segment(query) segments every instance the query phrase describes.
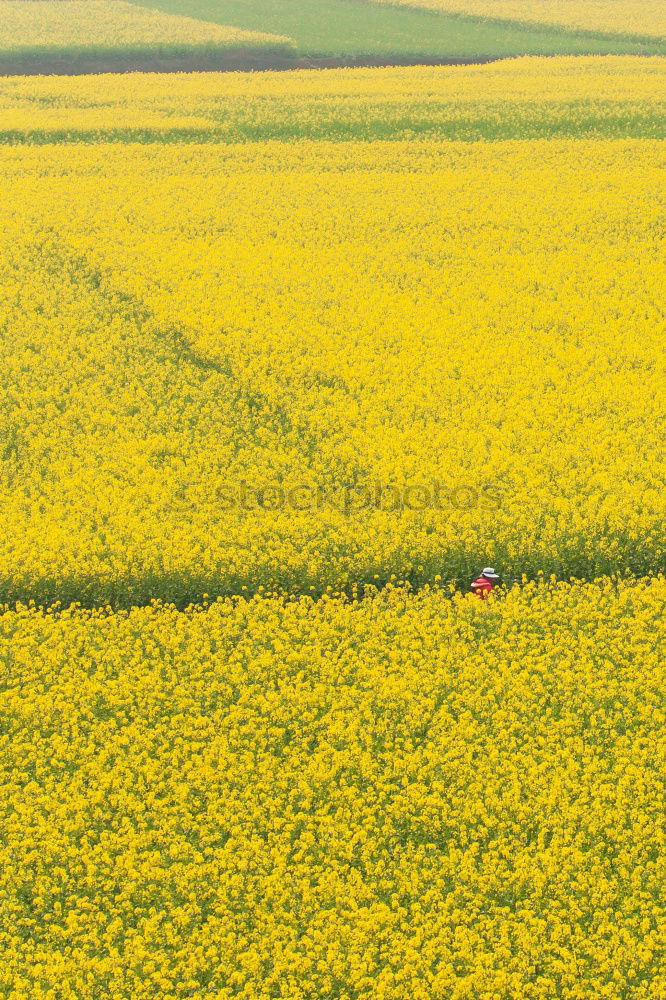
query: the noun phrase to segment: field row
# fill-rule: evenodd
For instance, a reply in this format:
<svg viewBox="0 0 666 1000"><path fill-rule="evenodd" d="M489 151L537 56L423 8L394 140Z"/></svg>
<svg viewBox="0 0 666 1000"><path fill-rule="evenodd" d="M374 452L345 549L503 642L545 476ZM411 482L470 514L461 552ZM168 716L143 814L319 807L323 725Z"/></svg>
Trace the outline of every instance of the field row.
<svg viewBox="0 0 666 1000"><path fill-rule="evenodd" d="M310 1000L428 1000L434 997L522 1000L657 1000L666 990L661 954L666 930L664 903L664 619L665 579L649 583L517 588L500 601L392 591L363 602L218 601L207 610L182 613L158 605L114 615L73 611L55 617L24 608L0 616L3 710L0 734L0 904L3 914L0 996L21 1000L103 996L123 1000L173 1000L180 997Z"/></svg>
<svg viewBox="0 0 666 1000"><path fill-rule="evenodd" d="M666 134L666 60L629 57L517 59L484 66L338 70L333 71L248 74L107 75L102 91L95 77L8 78L0 81L0 143L85 141L229 143L255 141L312 139L333 141L441 138L466 141L553 138L663 138Z"/></svg>

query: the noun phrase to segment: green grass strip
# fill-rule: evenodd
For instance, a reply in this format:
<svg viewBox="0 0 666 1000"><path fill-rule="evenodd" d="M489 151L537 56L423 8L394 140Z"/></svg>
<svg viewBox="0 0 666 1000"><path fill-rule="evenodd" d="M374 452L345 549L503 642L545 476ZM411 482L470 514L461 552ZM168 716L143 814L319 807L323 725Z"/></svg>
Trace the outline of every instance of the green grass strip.
<svg viewBox="0 0 666 1000"><path fill-rule="evenodd" d="M317 56L383 56L392 60L419 55L425 62L433 58L484 58L523 55L587 54L666 54L666 41L607 35L593 32L568 31L557 26L538 26L445 14L413 8L384 5L357 0L135 0L139 5L222 24L232 24L240 28L289 36L294 39L301 54Z"/></svg>

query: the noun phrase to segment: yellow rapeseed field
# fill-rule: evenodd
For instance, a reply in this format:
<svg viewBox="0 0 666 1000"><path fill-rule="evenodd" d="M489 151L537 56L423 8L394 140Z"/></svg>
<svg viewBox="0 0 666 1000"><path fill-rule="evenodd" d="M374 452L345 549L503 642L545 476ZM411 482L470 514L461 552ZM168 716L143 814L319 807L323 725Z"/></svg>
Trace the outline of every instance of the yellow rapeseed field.
<svg viewBox="0 0 666 1000"><path fill-rule="evenodd" d="M318 592L360 581L462 579L494 560L509 579L543 570L568 577L626 570L647 574L663 565L664 461L661 421L664 378L658 180L664 149L657 141L542 141L530 143L264 143L233 146L54 146L5 148L1 156L2 378L0 385L4 477L0 486L0 567L4 598L141 600L160 596L181 602L198 594L255 591L259 586Z"/></svg>
<svg viewBox="0 0 666 1000"><path fill-rule="evenodd" d="M520 60L493 66L282 74L0 79L0 936L0 998L22 1000L663 1000L666 935L665 489L663 303L663 60L611 59ZM507 585L483 601L468 593L471 577L493 562Z"/></svg>
<svg viewBox="0 0 666 1000"><path fill-rule="evenodd" d="M16 1000L171 1000L178 997L310 1000L555 1000L657 1000L664 996L665 764L664 659L666 579L648 583L528 586L486 603L437 591L410 596L397 589L366 601L222 601L185 613L157 605L114 614L71 610L56 616L25 607L0 615L0 655L3 665L0 793L0 994Z"/></svg>
<svg viewBox="0 0 666 1000"><path fill-rule="evenodd" d="M285 38L216 24L139 7L123 0L70 0L60 3L53 0L0 0L0 52L25 49L102 48L116 49L125 46L185 46L212 45L225 47L239 44L257 46L288 42Z"/></svg>
<svg viewBox="0 0 666 1000"><path fill-rule="evenodd" d="M388 3L488 18L555 25L570 29L597 31L653 37L666 37L666 6L662 0L375 0L375 2Z"/></svg>
<svg viewBox="0 0 666 1000"><path fill-rule="evenodd" d="M610 56L604 57L519 58L486 65L252 73L229 73L143 74L105 74L103 89L94 76L0 78L0 141L78 139L99 142L105 138L162 141L166 138L232 142L245 140L311 138L344 140L422 137L463 140L556 137L581 138L663 138L666 103L666 59Z"/></svg>

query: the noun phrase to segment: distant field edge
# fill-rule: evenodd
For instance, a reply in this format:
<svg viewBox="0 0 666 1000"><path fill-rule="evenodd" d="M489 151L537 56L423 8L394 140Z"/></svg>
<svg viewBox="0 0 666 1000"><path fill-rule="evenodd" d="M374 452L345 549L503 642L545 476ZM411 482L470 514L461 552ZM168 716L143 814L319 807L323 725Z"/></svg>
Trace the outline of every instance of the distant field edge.
<svg viewBox="0 0 666 1000"><path fill-rule="evenodd" d="M570 27L549 22L521 20L495 17L473 18L461 13L448 12L448 16L466 21L475 20L480 20L487 24L516 29L522 29L529 28L546 30L553 33L583 40L614 42L648 46L654 54L654 49L659 49L662 53L666 53L666 39L660 35L641 32L615 32L599 29Z"/></svg>
<svg viewBox="0 0 666 1000"><path fill-rule="evenodd" d="M388 0L353 0L358 3L385 6L396 6L436 17L444 16L453 20L469 23L479 23L518 30L535 29L546 31L553 34L585 40L615 42L637 45L658 46L666 50L666 38L659 34L644 32L612 31L600 28L586 27L576 27L535 19L524 19L467 13L462 10L437 9L418 5L404 4L397 5Z"/></svg>

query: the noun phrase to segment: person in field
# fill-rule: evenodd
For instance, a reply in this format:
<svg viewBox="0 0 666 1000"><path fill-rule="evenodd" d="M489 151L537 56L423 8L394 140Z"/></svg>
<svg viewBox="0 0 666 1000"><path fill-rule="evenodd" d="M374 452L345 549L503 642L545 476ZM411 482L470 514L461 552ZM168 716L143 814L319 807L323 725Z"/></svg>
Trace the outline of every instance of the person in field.
<svg viewBox="0 0 666 1000"><path fill-rule="evenodd" d="M490 594L493 590L496 583L499 579L499 576L491 566L483 569L481 575L471 584L471 588L474 593L482 599L487 599Z"/></svg>

